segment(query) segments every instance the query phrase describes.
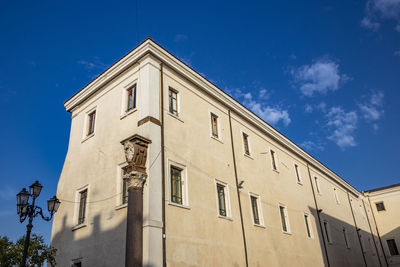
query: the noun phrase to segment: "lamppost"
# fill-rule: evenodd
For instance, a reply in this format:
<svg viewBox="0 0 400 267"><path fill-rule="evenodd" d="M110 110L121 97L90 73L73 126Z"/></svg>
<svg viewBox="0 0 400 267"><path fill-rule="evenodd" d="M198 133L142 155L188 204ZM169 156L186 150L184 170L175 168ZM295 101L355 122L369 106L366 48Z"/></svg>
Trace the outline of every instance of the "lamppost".
<svg viewBox="0 0 400 267"><path fill-rule="evenodd" d="M24 222L27 217L29 218L29 222L27 225L27 229L23 255L21 267L26 267L26 261L30 239L31 230L33 226L32 223L33 219L39 214L44 220L49 221L57 210L60 204L60 202L55 195L47 201L48 209L50 216L46 217L43 215L42 208L38 206L35 206L35 201L41 191L42 185L37 181L29 187L30 191L28 192L24 187L17 195L17 212L20 218L20 223ZM32 202L33 203L29 204L29 197L32 197Z"/></svg>

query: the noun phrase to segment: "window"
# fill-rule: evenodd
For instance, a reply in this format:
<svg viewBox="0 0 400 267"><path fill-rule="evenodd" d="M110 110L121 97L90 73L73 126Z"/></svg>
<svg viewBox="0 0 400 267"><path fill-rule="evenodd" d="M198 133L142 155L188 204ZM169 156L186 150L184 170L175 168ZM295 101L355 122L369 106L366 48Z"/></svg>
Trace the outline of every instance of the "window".
<svg viewBox="0 0 400 267"><path fill-rule="evenodd" d="M123 183L122 186L122 204L124 204L128 203L128 192L129 180L128 178L124 178L122 182Z"/></svg>
<svg viewBox="0 0 400 267"><path fill-rule="evenodd" d="M306 229L307 236L310 238L312 238L312 236L311 223L309 214L304 214L304 217Z"/></svg>
<svg viewBox="0 0 400 267"><path fill-rule="evenodd" d="M336 188L333 188L334 193L336 202L338 204L340 204L340 202L337 190Z"/></svg>
<svg viewBox="0 0 400 267"><path fill-rule="evenodd" d="M317 193L320 194L321 194L319 182L319 179L316 177L314 177L315 181L315 185Z"/></svg>
<svg viewBox="0 0 400 267"><path fill-rule="evenodd" d="M169 112L174 115L177 116L178 116L178 92L175 90L171 88L169 88Z"/></svg>
<svg viewBox="0 0 400 267"><path fill-rule="evenodd" d="M385 211L385 207L383 202L380 202L376 203L377 212L378 211Z"/></svg>
<svg viewBox="0 0 400 267"><path fill-rule="evenodd" d="M282 227L283 232L288 233L290 232L290 229L288 216L287 207L285 205L281 205L280 203L279 207L280 215L281 219Z"/></svg>
<svg viewBox="0 0 400 267"><path fill-rule="evenodd" d="M211 126L212 136L216 138L219 138L218 127L218 116L212 113L211 114Z"/></svg>
<svg viewBox="0 0 400 267"><path fill-rule="evenodd" d="M243 139L244 151L245 155L250 155L250 151L249 142L248 138L249 138L247 134L243 133Z"/></svg>
<svg viewBox="0 0 400 267"><path fill-rule="evenodd" d="M298 165L296 164L294 165L296 174L297 183L302 184L302 181L299 174Z"/></svg>
<svg viewBox="0 0 400 267"><path fill-rule="evenodd" d="M387 243L389 250L391 256L399 255L399 253L396 243L394 239L389 239L388 238Z"/></svg>
<svg viewBox="0 0 400 267"><path fill-rule="evenodd" d="M330 231L330 227L327 221L324 221L323 223L326 236L326 239L328 243L332 244L332 239Z"/></svg>
<svg viewBox="0 0 400 267"><path fill-rule="evenodd" d="M228 186L225 184L221 182L216 182L217 197L218 207L218 214L221 216L226 217L231 217L230 210L229 195Z"/></svg>
<svg viewBox="0 0 400 267"><path fill-rule="evenodd" d="M182 169L180 169L174 166L171 166L170 170L171 180L171 201L174 203L179 204L183 204L182 184Z"/></svg>
<svg viewBox="0 0 400 267"><path fill-rule="evenodd" d="M273 170L277 171L276 157L275 152L276 151L270 150L272 165Z"/></svg>
<svg viewBox="0 0 400 267"><path fill-rule="evenodd" d="M127 92L127 101L126 112L127 112L136 108L136 85L134 85L134 86L128 89L127 88L126 94Z"/></svg>
<svg viewBox="0 0 400 267"><path fill-rule="evenodd" d="M254 195L250 195L251 209L252 209L253 217L253 223L256 225L262 225L263 223L261 212L260 204L260 200L258 196Z"/></svg>
<svg viewBox="0 0 400 267"><path fill-rule="evenodd" d="M78 225L81 224L83 224L85 221L86 206L87 198L87 188L79 193L80 198L79 202Z"/></svg>
<svg viewBox="0 0 400 267"><path fill-rule="evenodd" d="M346 228L343 227L343 235L346 247L346 248L350 248L350 244L348 238Z"/></svg>
<svg viewBox="0 0 400 267"><path fill-rule="evenodd" d="M97 111L93 111L88 114L88 123L87 136L88 136L94 133L95 122L96 112Z"/></svg>
<svg viewBox="0 0 400 267"><path fill-rule="evenodd" d="M72 267L81 267L82 266L81 262L74 262L72 265Z"/></svg>

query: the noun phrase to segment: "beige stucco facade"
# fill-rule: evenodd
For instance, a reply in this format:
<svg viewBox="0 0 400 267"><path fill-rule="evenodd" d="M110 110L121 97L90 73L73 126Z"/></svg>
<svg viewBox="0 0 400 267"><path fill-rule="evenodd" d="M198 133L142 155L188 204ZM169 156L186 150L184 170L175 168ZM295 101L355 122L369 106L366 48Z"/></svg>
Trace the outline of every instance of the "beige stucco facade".
<svg viewBox="0 0 400 267"><path fill-rule="evenodd" d="M120 142L133 134L138 134L150 140L147 162L148 177L143 189L143 266L271 266L387 266L379 237L396 229L398 243L399 211L390 213L391 223L381 225L371 195L363 194L232 98L150 39L147 39L64 103L72 116L69 146L56 194L62 203L54 219L51 244L58 249L57 261L60 266L69 266L78 261L84 266L125 266L126 219L127 207L122 202L123 190L121 168L125 163L124 151ZM180 168L182 177L182 205L171 201L171 167ZM126 113L126 89L136 85L136 108ZM225 190L226 216L220 216L216 183L224 185ZM87 189L85 222L78 224L80 192ZM170 87L177 93L177 114L171 114L168 108ZM96 110L94 133L87 137L88 115ZM218 138L212 136L211 114L218 116ZM257 199L259 223L255 223L251 197ZM248 136L249 155L245 154L243 134ZM271 149L274 153L276 170L273 166ZM280 206L285 212L285 219L282 219ZM282 230L285 221L286 231Z"/></svg>

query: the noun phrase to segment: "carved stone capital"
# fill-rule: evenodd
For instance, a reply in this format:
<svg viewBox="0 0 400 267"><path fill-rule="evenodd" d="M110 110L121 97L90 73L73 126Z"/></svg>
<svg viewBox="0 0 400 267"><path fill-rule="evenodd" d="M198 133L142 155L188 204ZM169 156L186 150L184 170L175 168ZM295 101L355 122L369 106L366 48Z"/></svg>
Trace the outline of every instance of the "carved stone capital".
<svg viewBox="0 0 400 267"><path fill-rule="evenodd" d="M129 173L133 171L144 173L146 173L146 167L147 153L148 145L151 141L137 135L135 135L130 138L126 139L121 142L124 148L125 156L126 160L129 166L125 168L125 173Z"/></svg>
<svg viewBox="0 0 400 267"><path fill-rule="evenodd" d="M132 172L126 172L123 176L124 179L128 179L128 189L141 190L142 190L144 184L147 178L147 174L140 172L134 171L130 171Z"/></svg>

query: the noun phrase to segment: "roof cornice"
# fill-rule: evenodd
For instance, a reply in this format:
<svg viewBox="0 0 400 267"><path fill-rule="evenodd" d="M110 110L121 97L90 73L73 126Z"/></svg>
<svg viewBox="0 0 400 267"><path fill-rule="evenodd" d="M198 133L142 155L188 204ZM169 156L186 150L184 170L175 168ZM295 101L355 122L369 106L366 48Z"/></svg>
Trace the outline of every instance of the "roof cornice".
<svg viewBox="0 0 400 267"><path fill-rule="evenodd" d="M150 38L148 38L107 69L68 100L64 102L66 110L70 112L76 107L115 78L124 71L133 65L138 63L141 58L150 53L164 64L173 69L178 73L202 89L225 105L233 111L248 121L285 147L294 152L310 164L349 190L354 195L359 196L361 193L342 178L331 170L273 127L263 120L221 89L193 69Z"/></svg>

